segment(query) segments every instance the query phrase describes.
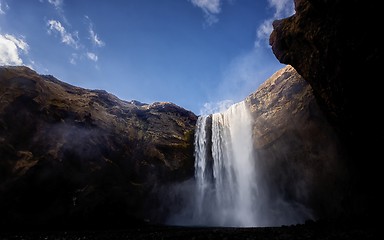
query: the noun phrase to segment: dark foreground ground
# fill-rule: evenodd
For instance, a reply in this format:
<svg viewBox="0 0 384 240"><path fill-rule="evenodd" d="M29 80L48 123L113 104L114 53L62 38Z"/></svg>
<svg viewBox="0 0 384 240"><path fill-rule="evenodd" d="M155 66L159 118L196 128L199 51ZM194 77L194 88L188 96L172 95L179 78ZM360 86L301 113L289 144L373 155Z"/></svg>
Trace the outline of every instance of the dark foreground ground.
<svg viewBox="0 0 384 240"><path fill-rule="evenodd" d="M34 239L49 240L82 240L121 239L144 240L148 239L159 240L165 239L180 240L196 240L200 239L211 240L224 240L237 239L245 240L249 239L266 240L288 240L293 239L310 240L345 240L354 239L359 240L372 239L379 239L378 234L378 229L370 224L353 224L322 222L309 222L309 223L297 225L276 227L247 228L187 227L165 226L142 226L129 229L111 230L67 231L0 231L0 240L9 240L13 239L22 240L30 240Z"/></svg>

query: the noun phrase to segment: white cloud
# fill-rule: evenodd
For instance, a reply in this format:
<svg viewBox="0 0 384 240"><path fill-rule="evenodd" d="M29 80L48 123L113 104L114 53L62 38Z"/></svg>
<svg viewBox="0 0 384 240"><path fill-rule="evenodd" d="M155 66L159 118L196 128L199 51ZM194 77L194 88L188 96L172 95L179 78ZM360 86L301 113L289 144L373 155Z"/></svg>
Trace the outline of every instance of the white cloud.
<svg viewBox="0 0 384 240"><path fill-rule="evenodd" d="M223 112L229 108L230 106L234 104L233 100L222 100L220 101L214 102L210 102L204 103L202 110L201 108L199 114L202 115L207 115L215 113Z"/></svg>
<svg viewBox="0 0 384 240"><path fill-rule="evenodd" d="M105 46L105 44L98 36L94 31L91 26L89 30L90 36L90 38L93 44L99 47L101 47Z"/></svg>
<svg viewBox="0 0 384 240"><path fill-rule="evenodd" d="M29 45L21 38L16 38L16 37L12 35L6 34L5 37L14 43L17 47L18 48L24 52L24 53L28 53L29 47Z"/></svg>
<svg viewBox="0 0 384 240"><path fill-rule="evenodd" d="M208 25L211 25L219 21L218 20L217 13L218 15L221 11L221 0L189 0L193 3L192 4L202 9L205 15L206 21Z"/></svg>
<svg viewBox="0 0 384 240"><path fill-rule="evenodd" d="M89 52L86 53L86 54L89 59L95 62L99 61L98 60L98 57L95 53Z"/></svg>
<svg viewBox="0 0 384 240"><path fill-rule="evenodd" d="M6 14L6 11L9 10L9 5L4 1L2 1L0 0L0 15Z"/></svg>
<svg viewBox="0 0 384 240"><path fill-rule="evenodd" d="M76 65L77 64L78 54L74 53L73 52L70 59L70 63L73 65Z"/></svg>
<svg viewBox="0 0 384 240"><path fill-rule="evenodd" d="M53 30L58 32L59 33L61 37L61 41L66 44L75 48L78 48L78 44L74 37L78 38L78 33L76 32L72 34L67 32L66 30L60 22L55 20L49 20L47 23L48 27L49 27L48 31L49 35Z"/></svg>
<svg viewBox="0 0 384 240"><path fill-rule="evenodd" d="M291 0L268 0L269 7L273 8L274 9L274 13L272 17L268 19L264 20L264 21L259 27L257 30L257 39L255 42L255 47L259 47L261 42L262 42L268 45L269 43L269 37L272 32L273 28L272 23L274 20L279 19L285 18L294 14L294 2Z"/></svg>
<svg viewBox="0 0 384 240"><path fill-rule="evenodd" d="M70 25L69 22L66 17L64 13L63 7L64 3L64 0L47 0L48 4L52 5L55 8L56 12L61 19L66 25ZM45 0L38 0L42 3L44 3Z"/></svg>
<svg viewBox="0 0 384 240"><path fill-rule="evenodd" d="M260 44L262 40L265 44L266 41L267 45L269 41L269 37L273 29L272 25L273 19L266 19L268 20L264 20L264 22L258 27L257 32L257 39L255 42L255 47L260 47Z"/></svg>
<svg viewBox="0 0 384 240"><path fill-rule="evenodd" d="M64 43L69 46L73 47L76 51L69 56L69 64L76 65L80 61L85 60L83 59L88 59L96 63L99 59L98 55L94 51L90 50L84 45L81 42L79 36L79 32L77 31L71 33L67 31L63 24L57 20L49 20L47 22L48 30L48 34L55 33L59 34L62 43ZM90 21L89 28L90 39L94 46L101 47L106 44L98 37L98 35L94 32L92 23L87 16L84 17Z"/></svg>
<svg viewBox="0 0 384 240"><path fill-rule="evenodd" d="M27 54L28 52L29 47L27 43L21 38L18 38L12 35L6 34L4 35L0 34L0 65L22 65L23 61L20 56L20 53L24 53Z"/></svg>
<svg viewBox="0 0 384 240"><path fill-rule="evenodd" d="M195 6L199 7L204 11L213 14L217 14L221 11L220 4L220 0L191 0L191 1Z"/></svg>
<svg viewBox="0 0 384 240"><path fill-rule="evenodd" d="M294 14L294 2L291 0L268 0L270 6L275 9L274 18L284 18Z"/></svg>
<svg viewBox="0 0 384 240"><path fill-rule="evenodd" d="M60 9L62 7L63 1L64 0L49 0L47 1L55 7L55 8Z"/></svg>
<svg viewBox="0 0 384 240"><path fill-rule="evenodd" d="M98 46L96 47L101 47L105 46L105 44L99 37L97 33L96 34L93 28L93 23L89 17L87 16L84 17L89 21L89 29L90 39L93 45Z"/></svg>

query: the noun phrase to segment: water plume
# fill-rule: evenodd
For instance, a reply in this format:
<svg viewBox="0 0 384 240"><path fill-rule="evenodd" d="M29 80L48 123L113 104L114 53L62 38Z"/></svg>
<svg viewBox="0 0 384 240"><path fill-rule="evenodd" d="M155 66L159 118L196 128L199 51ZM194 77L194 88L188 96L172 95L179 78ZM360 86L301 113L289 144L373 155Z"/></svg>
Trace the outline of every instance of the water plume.
<svg viewBox="0 0 384 240"><path fill-rule="evenodd" d="M299 223L311 218L311 214L306 207L296 201L288 199L284 195L284 190L280 190L282 185L276 186L267 175L280 174L280 172L273 172L273 168L267 167L268 159L259 159L254 146L253 131L253 119L248 105L243 101L232 105L223 112L200 116L197 121L195 135L195 173L193 181L189 181L182 187L178 186L179 192L182 196L184 207L176 214L172 215L169 224L176 225L239 227L254 227L287 225ZM183 188L183 194L179 190Z"/></svg>
<svg viewBox="0 0 384 240"><path fill-rule="evenodd" d="M255 198L257 188L254 179L255 174L254 159L252 152L252 134L251 117L243 101L233 105L223 113L215 113L210 116L201 116L197 124L195 143L195 175L197 187L196 198L196 207L193 218L198 219L205 225L234 226L256 226L256 220L252 211L252 206L256 199ZM208 133L207 129L210 122L212 133Z"/></svg>

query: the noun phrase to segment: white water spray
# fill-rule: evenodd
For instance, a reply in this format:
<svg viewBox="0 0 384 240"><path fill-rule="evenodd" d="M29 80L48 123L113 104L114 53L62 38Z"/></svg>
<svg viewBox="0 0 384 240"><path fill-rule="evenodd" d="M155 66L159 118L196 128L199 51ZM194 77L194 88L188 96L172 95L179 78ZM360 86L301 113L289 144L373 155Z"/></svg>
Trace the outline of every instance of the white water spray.
<svg viewBox="0 0 384 240"><path fill-rule="evenodd" d="M248 107L244 101L233 105L223 112L200 116L197 121L195 135L195 178L174 186L173 190L166 193L174 193L180 208L175 207L167 224L174 225L205 226L240 227L252 227L277 226L300 223L312 218L312 212L290 195L292 189L286 189L287 186L294 188L294 194L305 195L306 189L302 187L303 181L292 178L284 162L276 162L271 159L260 159L256 155L253 136L253 120ZM291 165L293 170L297 169Z"/></svg>
<svg viewBox="0 0 384 240"><path fill-rule="evenodd" d="M197 183L196 204L193 219L197 220L197 224L205 225L228 226L237 226L244 227L257 225L254 207L257 200L256 196L257 192L255 161L253 154L252 125L252 119L244 101L231 106L229 109L222 113L216 113L209 116L202 116L198 119L195 138L195 176Z"/></svg>

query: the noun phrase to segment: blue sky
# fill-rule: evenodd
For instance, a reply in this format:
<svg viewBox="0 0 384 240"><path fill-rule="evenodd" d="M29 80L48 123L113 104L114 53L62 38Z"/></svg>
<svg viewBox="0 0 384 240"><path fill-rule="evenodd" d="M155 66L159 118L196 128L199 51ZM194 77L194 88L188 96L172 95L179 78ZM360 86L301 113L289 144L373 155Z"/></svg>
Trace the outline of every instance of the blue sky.
<svg viewBox="0 0 384 240"><path fill-rule="evenodd" d="M73 85L89 89L103 89L123 100L135 100L145 103L160 101L172 102L197 114L204 114L214 111L224 103L241 101L276 71L284 66L274 56L268 42L273 20L293 15L293 0L55 0L0 0L0 65L26 65L41 74L51 74L60 80Z"/></svg>

